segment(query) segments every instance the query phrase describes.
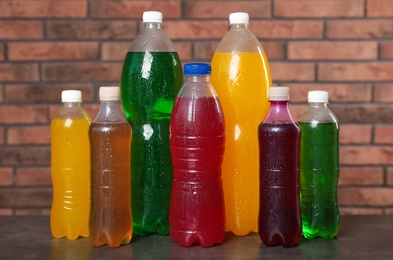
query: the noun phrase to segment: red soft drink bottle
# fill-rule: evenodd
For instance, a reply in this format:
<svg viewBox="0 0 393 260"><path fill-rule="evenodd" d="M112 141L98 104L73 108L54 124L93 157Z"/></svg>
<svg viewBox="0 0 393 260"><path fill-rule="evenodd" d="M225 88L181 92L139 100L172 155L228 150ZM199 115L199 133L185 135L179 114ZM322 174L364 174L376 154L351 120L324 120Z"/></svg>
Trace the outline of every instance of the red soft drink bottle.
<svg viewBox="0 0 393 260"><path fill-rule="evenodd" d="M301 223L299 203L299 153L300 129L292 117L288 108L289 94L289 87L270 87L270 101L271 105L268 114L258 128L260 168L260 202L258 226L259 226L259 235L264 244L268 246L273 246L280 244L286 247L291 247L299 243L301 236Z"/></svg>
<svg viewBox="0 0 393 260"><path fill-rule="evenodd" d="M208 64L193 63L184 65L185 81L176 99L170 122L170 148L174 170L171 195L169 220L170 224L170 236L172 240L182 246L188 247L198 243L203 247L209 247L222 242L225 235L225 214L223 188L221 177L221 170L224 152L225 132L224 119L220 103L212 86L209 81L211 68Z"/></svg>

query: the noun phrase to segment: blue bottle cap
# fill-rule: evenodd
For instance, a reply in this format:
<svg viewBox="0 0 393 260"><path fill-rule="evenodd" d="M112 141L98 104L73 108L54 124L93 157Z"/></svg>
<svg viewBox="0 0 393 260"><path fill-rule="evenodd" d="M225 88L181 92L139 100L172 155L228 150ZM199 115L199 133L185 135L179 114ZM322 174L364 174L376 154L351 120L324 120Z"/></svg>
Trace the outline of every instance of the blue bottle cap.
<svg viewBox="0 0 393 260"><path fill-rule="evenodd" d="M184 74L187 75L210 75L211 73L211 68L210 64L204 63L189 63L184 65Z"/></svg>

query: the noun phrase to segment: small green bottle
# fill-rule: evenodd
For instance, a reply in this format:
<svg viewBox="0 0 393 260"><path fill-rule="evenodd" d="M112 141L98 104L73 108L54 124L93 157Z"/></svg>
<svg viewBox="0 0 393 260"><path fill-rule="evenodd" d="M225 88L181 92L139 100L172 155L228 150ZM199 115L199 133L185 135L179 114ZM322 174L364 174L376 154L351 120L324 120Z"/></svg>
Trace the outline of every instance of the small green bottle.
<svg viewBox="0 0 393 260"><path fill-rule="evenodd" d="M327 240L332 239L337 236L339 229L340 217L337 199L337 189L339 174L339 125L337 119L327 106L328 100L328 92L324 91L309 91L308 96L309 108L300 116L299 123L301 129L300 154L300 198L303 236L308 239L312 239L317 237L321 237Z"/></svg>

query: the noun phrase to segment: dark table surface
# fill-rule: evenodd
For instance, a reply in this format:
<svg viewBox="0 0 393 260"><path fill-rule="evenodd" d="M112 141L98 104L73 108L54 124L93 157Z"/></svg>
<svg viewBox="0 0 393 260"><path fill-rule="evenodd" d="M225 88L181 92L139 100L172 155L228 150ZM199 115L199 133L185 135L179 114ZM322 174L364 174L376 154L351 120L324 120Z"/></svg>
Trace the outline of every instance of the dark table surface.
<svg viewBox="0 0 393 260"><path fill-rule="evenodd" d="M258 235L254 233L244 237L238 237L228 232L223 244L208 248L202 248L198 246L183 248L172 242L168 236L151 235L144 237L133 237L131 243L117 248L109 248L105 246L97 248L91 246L88 238L81 238L74 241L69 241L65 238L59 239L52 239L48 216L20 216L0 217L0 259L262 259L367 259L393 259L393 215L369 216L342 216L340 233L337 239L326 241L322 239L307 240L303 238L298 246L291 248L284 248L280 246L272 247L267 247L262 244Z"/></svg>

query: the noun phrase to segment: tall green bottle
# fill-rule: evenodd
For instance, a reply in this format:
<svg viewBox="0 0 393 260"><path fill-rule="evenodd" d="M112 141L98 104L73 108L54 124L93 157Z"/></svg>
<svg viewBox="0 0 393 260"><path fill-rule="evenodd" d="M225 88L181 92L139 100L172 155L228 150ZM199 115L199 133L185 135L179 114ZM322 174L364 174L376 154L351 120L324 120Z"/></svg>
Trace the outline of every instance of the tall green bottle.
<svg viewBox="0 0 393 260"><path fill-rule="evenodd" d="M308 239L319 237L326 239L333 239L338 233L339 229L340 217L337 199L337 189L339 174L339 125L337 119L327 106L328 100L328 92L324 91L309 91L308 96L309 108L300 116L299 123L301 130L300 153L300 198L303 235Z"/></svg>
<svg viewBox="0 0 393 260"><path fill-rule="evenodd" d="M142 236L154 233L169 235L169 207L172 177L172 165L169 146L169 122L175 98L183 82L182 69L179 57L172 43L165 33L161 28L162 16L160 12L148 11L143 14L144 28L134 41L125 58L121 80L122 104L128 121L132 126L133 130L131 148L131 199L134 234Z"/></svg>

